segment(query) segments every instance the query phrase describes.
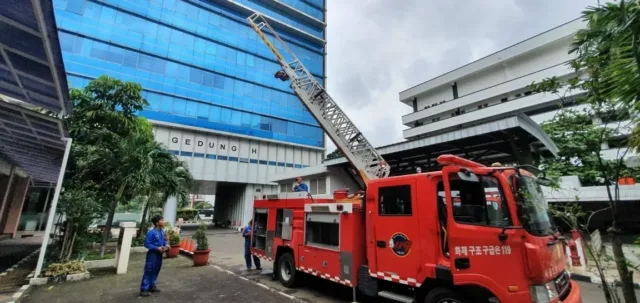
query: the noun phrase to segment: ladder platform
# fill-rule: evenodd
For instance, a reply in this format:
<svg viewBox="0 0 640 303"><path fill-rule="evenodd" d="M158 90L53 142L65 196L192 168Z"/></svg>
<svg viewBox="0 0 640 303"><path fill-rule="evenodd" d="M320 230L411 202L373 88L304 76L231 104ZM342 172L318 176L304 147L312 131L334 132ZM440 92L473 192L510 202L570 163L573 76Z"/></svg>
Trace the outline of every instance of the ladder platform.
<svg viewBox="0 0 640 303"><path fill-rule="evenodd" d="M378 296L389 299L399 302L408 303L413 303L415 302L413 298L405 295L403 295L388 291L380 291L379 293L378 291Z"/></svg>

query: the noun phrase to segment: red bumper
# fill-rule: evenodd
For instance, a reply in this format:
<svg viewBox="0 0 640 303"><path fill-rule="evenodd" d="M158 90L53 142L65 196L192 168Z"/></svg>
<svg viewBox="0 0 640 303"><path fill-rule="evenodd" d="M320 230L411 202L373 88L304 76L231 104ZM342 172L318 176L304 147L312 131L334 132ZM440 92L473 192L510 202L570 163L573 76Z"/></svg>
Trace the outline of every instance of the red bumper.
<svg viewBox="0 0 640 303"><path fill-rule="evenodd" d="M566 303L582 303L582 301L580 287L576 282L572 280L571 283L571 290L568 296L561 302Z"/></svg>

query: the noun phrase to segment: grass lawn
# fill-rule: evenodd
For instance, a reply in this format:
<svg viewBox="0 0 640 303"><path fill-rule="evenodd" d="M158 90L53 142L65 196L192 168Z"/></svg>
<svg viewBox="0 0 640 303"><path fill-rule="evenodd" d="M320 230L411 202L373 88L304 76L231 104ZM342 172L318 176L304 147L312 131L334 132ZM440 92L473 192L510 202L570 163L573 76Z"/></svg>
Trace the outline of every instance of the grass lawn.
<svg viewBox="0 0 640 303"><path fill-rule="evenodd" d="M114 259L115 257L116 248L114 247L106 247L105 253L103 257L100 257L100 251L99 247L97 248L89 248L85 257L85 261L101 260L110 259Z"/></svg>

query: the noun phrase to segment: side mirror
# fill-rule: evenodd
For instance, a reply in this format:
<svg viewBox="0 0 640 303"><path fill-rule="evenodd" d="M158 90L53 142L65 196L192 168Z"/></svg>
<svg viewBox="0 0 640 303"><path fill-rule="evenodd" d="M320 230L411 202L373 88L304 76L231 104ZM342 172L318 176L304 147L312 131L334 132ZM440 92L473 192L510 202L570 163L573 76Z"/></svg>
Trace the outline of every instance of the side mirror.
<svg viewBox="0 0 640 303"><path fill-rule="evenodd" d="M536 183L540 185L549 187L550 186L553 184L553 181L543 176L544 177L539 177L535 179Z"/></svg>
<svg viewBox="0 0 640 303"><path fill-rule="evenodd" d="M461 170L458 172L458 176L461 180L469 182L479 182L479 179L477 175L467 170Z"/></svg>

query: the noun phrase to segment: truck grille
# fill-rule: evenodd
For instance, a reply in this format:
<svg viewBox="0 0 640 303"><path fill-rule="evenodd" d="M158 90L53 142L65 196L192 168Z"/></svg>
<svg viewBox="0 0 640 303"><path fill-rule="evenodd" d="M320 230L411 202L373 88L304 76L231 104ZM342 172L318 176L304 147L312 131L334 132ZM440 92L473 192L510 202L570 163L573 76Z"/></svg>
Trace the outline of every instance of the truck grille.
<svg viewBox="0 0 640 303"><path fill-rule="evenodd" d="M570 278L567 272L563 271L559 276L554 279L554 281L559 297L561 300L565 299L568 294L570 290Z"/></svg>

